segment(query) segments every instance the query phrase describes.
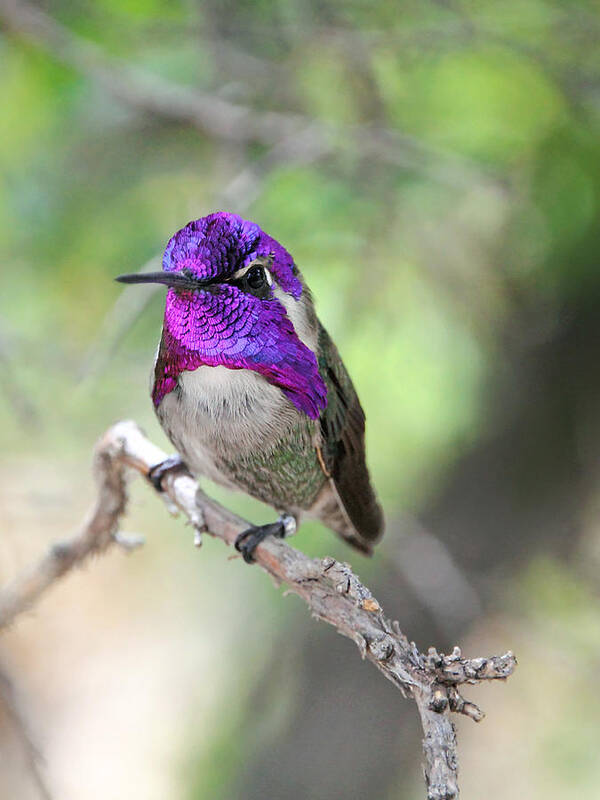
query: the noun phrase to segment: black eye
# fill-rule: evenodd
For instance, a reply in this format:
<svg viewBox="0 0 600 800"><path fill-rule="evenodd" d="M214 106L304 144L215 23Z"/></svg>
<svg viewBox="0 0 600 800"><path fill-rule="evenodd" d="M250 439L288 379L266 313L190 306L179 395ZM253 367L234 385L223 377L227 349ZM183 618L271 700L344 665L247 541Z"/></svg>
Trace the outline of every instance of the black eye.
<svg viewBox="0 0 600 800"><path fill-rule="evenodd" d="M245 271L241 270L242 274L238 277L233 277L230 279L232 284L240 289L244 292L251 294L262 300L270 298L271 284L270 276L266 267L259 263L253 265Z"/></svg>
<svg viewBox="0 0 600 800"><path fill-rule="evenodd" d="M245 276L245 282L249 289L254 292L258 292L268 285L264 268L260 266L254 266L249 269Z"/></svg>

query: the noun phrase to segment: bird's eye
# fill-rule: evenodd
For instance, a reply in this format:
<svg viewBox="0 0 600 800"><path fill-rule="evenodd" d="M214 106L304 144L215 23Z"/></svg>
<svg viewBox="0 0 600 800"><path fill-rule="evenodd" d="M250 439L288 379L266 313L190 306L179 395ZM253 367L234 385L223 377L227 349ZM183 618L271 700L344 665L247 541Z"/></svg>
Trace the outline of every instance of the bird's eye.
<svg viewBox="0 0 600 800"><path fill-rule="evenodd" d="M270 288L272 284L272 280L267 268L258 262L250 266L244 267L239 270L229 279L232 284L247 293L251 294L260 299L267 299L270 295Z"/></svg>
<svg viewBox="0 0 600 800"><path fill-rule="evenodd" d="M264 268L261 266L254 266L245 274L245 282L250 290L254 292L258 292L268 285Z"/></svg>

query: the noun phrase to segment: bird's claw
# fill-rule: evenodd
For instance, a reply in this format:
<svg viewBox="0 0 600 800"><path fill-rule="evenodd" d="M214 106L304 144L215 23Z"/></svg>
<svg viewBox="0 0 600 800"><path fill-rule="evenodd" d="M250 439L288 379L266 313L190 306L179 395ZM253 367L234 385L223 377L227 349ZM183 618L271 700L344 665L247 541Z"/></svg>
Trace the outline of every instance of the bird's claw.
<svg viewBox="0 0 600 800"><path fill-rule="evenodd" d="M163 461L150 468L146 476L150 482L159 493L163 493L162 480L169 473L187 473L188 469L179 455L175 454L167 458Z"/></svg>
<svg viewBox="0 0 600 800"><path fill-rule="evenodd" d="M254 552L256 548L267 536L272 535L278 538L284 538L294 533L296 529L296 521L292 516L285 514L276 522L258 526L253 526L242 532L238 535L235 541L234 546L237 551L241 553L246 563L250 564L254 563Z"/></svg>

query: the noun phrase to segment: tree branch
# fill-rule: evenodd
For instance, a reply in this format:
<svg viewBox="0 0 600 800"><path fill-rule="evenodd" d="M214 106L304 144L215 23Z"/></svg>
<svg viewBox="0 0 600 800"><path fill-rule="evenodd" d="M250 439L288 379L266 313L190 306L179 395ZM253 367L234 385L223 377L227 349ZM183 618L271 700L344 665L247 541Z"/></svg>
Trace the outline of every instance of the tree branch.
<svg viewBox="0 0 600 800"><path fill-rule="evenodd" d="M491 658L464 659L457 647L449 657L433 649L424 655L404 636L397 622L387 620L378 602L347 565L331 558L311 559L281 540L267 539L255 551L256 564L305 601L314 616L332 625L342 634L355 642L363 658L368 660L407 697L414 699L420 714L424 735L425 775L429 800L451 800L458 798L456 736L449 712L463 713L478 722L484 716L479 708L462 697L458 689L462 684L507 678L514 671L516 660L511 652ZM0 594L0 628L12 622L18 614L30 607L52 583L92 554L104 551L114 542L128 547L137 544L118 536L118 525L127 503L126 479L131 468L146 476L150 467L164 460L166 454L149 441L133 421L120 422L108 430L96 447L94 465L98 486L98 499L79 535L64 544L55 545L36 567ZM166 474L163 480L163 500L185 514L196 530L198 544L201 532L206 531L230 545L249 524L204 494L190 473Z"/></svg>

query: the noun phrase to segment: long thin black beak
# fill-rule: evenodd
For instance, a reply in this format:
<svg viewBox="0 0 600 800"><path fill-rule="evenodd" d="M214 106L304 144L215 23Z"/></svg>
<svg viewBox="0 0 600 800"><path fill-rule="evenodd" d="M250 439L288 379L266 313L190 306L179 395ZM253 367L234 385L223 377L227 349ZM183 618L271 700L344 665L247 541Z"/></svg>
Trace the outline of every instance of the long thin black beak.
<svg viewBox="0 0 600 800"><path fill-rule="evenodd" d="M197 289L202 286L202 282L189 277L179 272L172 272L159 271L155 272L142 272L122 275L115 278L116 281L129 284L153 283L162 284L171 287L185 289Z"/></svg>

